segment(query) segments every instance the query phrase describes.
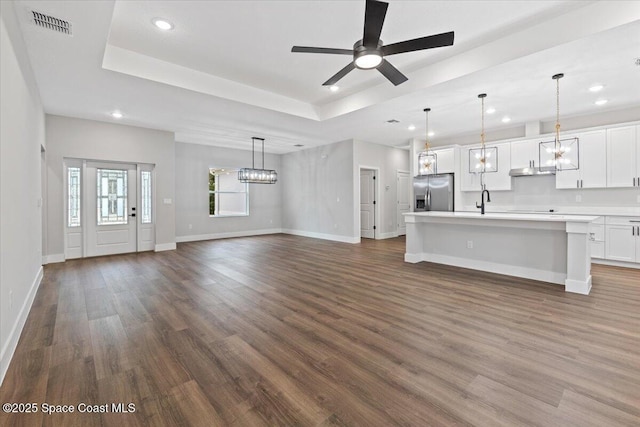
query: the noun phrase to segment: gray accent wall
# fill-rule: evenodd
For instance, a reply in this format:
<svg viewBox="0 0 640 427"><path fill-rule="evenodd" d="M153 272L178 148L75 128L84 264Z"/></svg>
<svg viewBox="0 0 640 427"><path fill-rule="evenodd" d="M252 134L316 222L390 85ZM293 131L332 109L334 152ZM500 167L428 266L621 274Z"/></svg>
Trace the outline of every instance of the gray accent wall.
<svg viewBox="0 0 640 427"><path fill-rule="evenodd" d="M265 154L265 169L275 169L280 177L276 184L249 184L249 215L234 217L210 217L208 203L208 170L213 167L229 167L234 168L251 167L251 151L232 149L187 143L175 142L176 173L176 241L186 241L267 233L281 231L283 176L287 176L281 169L281 156L273 154ZM261 152L256 151L256 167L262 167Z"/></svg>
<svg viewBox="0 0 640 427"><path fill-rule="evenodd" d="M47 162L47 196L48 204L47 233L47 255L54 256L64 253L64 172L63 159L68 158L154 164L156 206L155 217L156 235L155 244L170 249L175 243L175 166L174 133L112 123L51 115L46 115Z"/></svg>
<svg viewBox="0 0 640 427"><path fill-rule="evenodd" d="M283 209L282 228L287 232L315 237L352 242L359 237L359 230L355 230L354 211L354 148L352 139L332 144L285 154L282 157L282 170L280 174L282 185Z"/></svg>
<svg viewBox="0 0 640 427"><path fill-rule="evenodd" d="M4 2L0 3L0 205L0 384L3 379L42 277L42 211L41 152L45 147L45 128L44 113L34 76L29 63L12 2Z"/></svg>

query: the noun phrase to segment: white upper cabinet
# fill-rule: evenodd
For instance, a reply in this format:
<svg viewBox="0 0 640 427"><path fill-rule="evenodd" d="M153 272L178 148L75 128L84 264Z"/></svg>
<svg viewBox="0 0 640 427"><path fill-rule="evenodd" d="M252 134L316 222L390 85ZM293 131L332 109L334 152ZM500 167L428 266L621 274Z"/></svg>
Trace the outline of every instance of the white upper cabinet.
<svg viewBox="0 0 640 427"><path fill-rule="evenodd" d="M534 139L530 140L512 142L510 147L511 153L511 169L517 169L538 166L539 158L538 150L540 139Z"/></svg>
<svg viewBox="0 0 640 427"><path fill-rule="evenodd" d="M556 188L561 189L590 188L603 188L607 186L607 178L606 174L607 166L606 160L607 156L606 141L608 133L604 130L581 133L576 135L579 139L579 169L575 170L558 171L556 175Z"/></svg>
<svg viewBox="0 0 640 427"><path fill-rule="evenodd" d="M497 166L498 164L498 171L484 174L485 185L488 190L492 191L511 190L511 178L509 174L511 167L511 143L502 143L500 144L487 144L487 147L497 147L498 151ZM476 146L469 146L461 148L461 191L481 191L480 180L480 174L472 173L469 172L469 149L478 148L477 144Z"/></svg>
<svg viewBox="0 0 640 427"><path fill-rule="evenodd" d="M455 169L455 152L454 148L446 148L448 149L436 150L437 158L437 173L454 173Z"/></svg>
<svg viewBox="0 0 640 427"><path fill-rule="evenodd" d="M639 126L624 127L607 129L607 187L627 187L640 186L640 150L638 140L638 130Z"/></svg>

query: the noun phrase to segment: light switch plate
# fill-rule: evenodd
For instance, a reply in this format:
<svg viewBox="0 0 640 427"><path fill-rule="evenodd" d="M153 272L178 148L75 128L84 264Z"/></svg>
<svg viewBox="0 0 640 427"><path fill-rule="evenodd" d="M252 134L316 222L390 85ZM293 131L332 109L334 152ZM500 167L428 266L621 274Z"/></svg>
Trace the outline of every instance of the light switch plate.
<svg viewBox="0 0 640 427"><path fill-rule="evenodd" d="M579 203L582 202L582 198L581 195L576 195L575 201Z"/></svg>
<svg viewBox="0 0 640 427"><path fill-rule="evenodd" d="M172 203L172 199L170 198L164 198L163 201L164 204L167 205L171 205Z"/></svg>

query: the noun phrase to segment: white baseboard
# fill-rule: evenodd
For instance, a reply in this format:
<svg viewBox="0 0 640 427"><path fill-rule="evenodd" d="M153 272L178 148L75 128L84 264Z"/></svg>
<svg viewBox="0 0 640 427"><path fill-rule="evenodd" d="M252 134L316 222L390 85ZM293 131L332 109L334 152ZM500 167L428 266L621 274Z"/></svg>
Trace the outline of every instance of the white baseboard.
<svg viewBox="0 0 640 427"><path fill-rule="evenodd" d="M54 254L46 255L42 257L42 264L44 265L54 263L58 263L65 262L66 259L64 253L60 253L62 254Z"/></svg>
<svg viewBox="0 0 640 427"><path fill-rule="evenodd" d="M360 237L356 237L336 235L321 233L312 232L300 230L284 229L283 228L282 233L288 234L319 239L336 241L346 243L360 243Z"/></svg>
<svg viewBox="0 0 640 427"><path fill-rule="evenodd" d="M43 277L43 268L41 265L33 281L30 289L11 330L5 344L0 353L0 386L4 379L10 363L16 349L18 341L34 300L36 294Z"/></svg>
<svg viewBox="0 0 640 427"><path fill-rule="evenodd" d="M465 268L518 277L541 281L556 284L565 285L566 273L553 272L520 266L496 263L479 260L470 259L438 254L422 253L405 253L405 262L414 263L424 261L455 266Z"/></svg>
<svg viewBox="0 0 640 427"><path fill-rule="evenodd" d="M640 269L640 263L634 263L619 261L602 259L600 258L592 258L591 261L592 263L597 264L607 265L621 267Z"/></svg>
<svg viewBox="0 0 640 427"><path fill-rule="evenodd" d="M259 235L276 234L281 233L284 231L278 228L274 229L246 230L241 231L205 234L195 235L179 236L175 237L177 242L187 242L207 240L212 240L228 238L254 236Z"/></svg>
<svg viewBox="0 0 640 427"><path fill-rule="evenodd" d="M565 282L565 291L568 292L581 294L585 295L589 295L590 291L592 287L592 277L593 276L589 275L588 280L582 281L567 279Z"/></svg>
<svg viewBox="0 0 640 427"><path fill-rule="evenodd" d="M176 249L176 243L174 242L175 243L170 243L156 244L155 247L155 252L165 251L174 250Z"/></svg>

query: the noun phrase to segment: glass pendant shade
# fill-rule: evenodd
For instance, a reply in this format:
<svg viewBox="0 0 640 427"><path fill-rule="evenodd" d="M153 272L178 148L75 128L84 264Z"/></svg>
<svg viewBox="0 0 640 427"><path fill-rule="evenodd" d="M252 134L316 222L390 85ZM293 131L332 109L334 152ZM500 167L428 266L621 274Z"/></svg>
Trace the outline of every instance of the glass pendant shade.
<svg viewBox="0 0 640 427"><path fill-rule="evenodd" d="M424 175L437 174L437 155L435 152L425 151L418 154L419 171L419 175Z"/></svg>
<svg viewBox="0 0 640 427"><path fill-rule="evenodd" d="M277 174L275 170L268 170L264 169L264 138L252 137L252 168L243 168L238 171L238 180L243 183L264 184L275 184L277 181ZM260 140L262 143L262 169L255 169L255 140Z"/></svg>
<svg viewBox="0 0 640 427"><path fill-rule="evenodd" d="M560 139L560 88L559 83L564 74L560 73L551 77L556 81L556 103L557 107L556 112L555 139L551 141L540 142L539 147L539 165L556 171L575 170L579 170L579 140L577 137Z"/></svg>
<svg viewBox="0 0 640 427"><path fill-rule="evenodd" d="M497 147L485 147L484 117L485 110L484 103L484 99L488 95L484 94L479 94L478 96L481 100L481 122L482 126L481 135L481 147L469 150L469 173L481 173L479 174L498 172L498 151Z"/></svg>
<svg viewBox="0 0 640 427"><path fill-rule="evenodd" d="M482 148L470 149L469 152L469 173L490 173L498 171L498 152L497 147L480 147Z"/></svg>
<svg viewBox="0 0 640 427"><path fill-rule="evenodd" d="M569 170L575 170L579 169L579 139L575 136L574 138L556 139L552 141L540 142L539 147L539 165L542 167L551 167L558 171Z"/></svg>
<svg viewBox="0 0 640 427"><path fill-rule="evenodd" d="M426 113L426 131L425 151L419 153L418 155L419 175L426 175L437 174L437 154L431 150L429 139L429 127L428 114L431 109L426 107L423 111Z"/></svg>

